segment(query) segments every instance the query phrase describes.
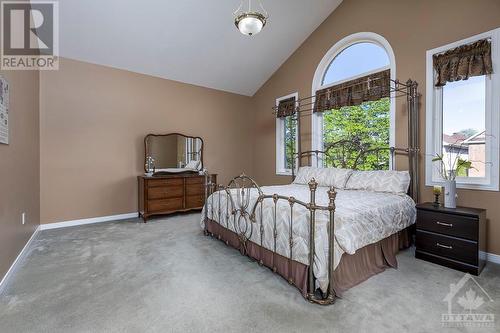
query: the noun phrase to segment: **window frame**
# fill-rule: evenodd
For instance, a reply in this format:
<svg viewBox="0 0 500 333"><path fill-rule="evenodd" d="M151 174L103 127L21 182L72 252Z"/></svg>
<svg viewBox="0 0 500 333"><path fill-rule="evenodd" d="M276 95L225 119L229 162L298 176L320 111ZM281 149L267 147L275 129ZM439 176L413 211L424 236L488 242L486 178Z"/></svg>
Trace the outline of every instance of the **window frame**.
<svg viewBox="0 0 500 333"><path fill-rule="evenodd" d="M442 153L442 147L443 87L434 87L435 71L433 65L433 55L452 49L464 44L472 43L478 40L487 38L491 39L493 74L486 76L485 118L485 158L487 162L485 166L485 177L456 177L457 188L494 191L499 191L499 146L500 124L500 73L495 72L500 70L500 28L483 33L426 51L426 143L425 166L425 186L443 185L444 180L440 175L432 160L437 152Z"/></svg>
<svg viewBox="0 0 500 333"><path fill-rule="evenodd" d="M276 117L276 156L275 154L276 162L276 175L288 176L292 176L292 169L286 169L284 163L285 156L284 141L284 125L285 119ZM278 108L280 101L288 99L294 97L296 105L297 107L299 98L298 91L290 94L277 98L275 104ZM295 127L296 127L295 144L295 152L297 152L299 143L298 141L299 135L298 131L299 129L298 122L296 122Z"/></svg>
<svg viewBox="0 0 500 333"><path fill-rule="evenodd" d="M324 56L317 67L313 78L312 87L312 95L315 96L316 92L319 90L366 75L389 69L391 81L396 79L396 67L395 56L391 46L387 40L381 35L371 32L360 32L345 37L333 45ZM350 46L363 42L375 44L385 50L389 59L390 65L379 69L360 74L356 76L343 80L324 85L322 84L327 71L332 63L338 55ZM312 125L312 150L322 150L324 142L323 139L323 118L322 113L313 113L311 121ZM395 93L391 91L390 100L390 117L389 140L389 146L394 148L395 144L396 104L394 101ZM389 169L394 169L395 163L390 155L389 164Z"/></svg>

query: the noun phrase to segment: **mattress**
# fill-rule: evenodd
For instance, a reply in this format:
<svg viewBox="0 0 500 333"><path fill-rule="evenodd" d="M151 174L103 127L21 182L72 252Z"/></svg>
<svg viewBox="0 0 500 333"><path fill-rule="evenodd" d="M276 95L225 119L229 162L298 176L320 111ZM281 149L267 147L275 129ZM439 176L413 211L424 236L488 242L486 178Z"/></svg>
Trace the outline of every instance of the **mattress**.
<svg viewBox="0 0 500 333"><path fill-rule="evenodd" d="M337 190L335 217L334 267L337 267L344 253L352 254L367 245L375 243L415 223L416 215L415 203L408 195L355 190ZM256 211L256 222L247 224L238 212L235 217L229 213L231 204L227 205L228 197L226 191L212 193L203 209L201 224L204 228L205 209L210 219L229 229L238 233L249 225L246 234L252 242L274 251L274 236L273 238L275 205L272 199L265 199L262 205L258 204ZM291 208L287 200L279 200L276 205L276 228L277 232L276 253L290 258L290 248L289 244L290 230L290 218L293 208L293 236L292 259L309 266L309 225L310 215L308 210L303 206L296 204ZM316 222L314 272L316 279L316 287L326 292L328 285L328 235L327 230L329 218L329 211L316 211ZM276 194L291 197L309 203L310 193L308 185L291 184L280 186L265 186L260 188L266 194ZM328 206L328 187L318 187L316 193L316 205ZM253 207L258 197L257 189L252 189L248 198L248 212ZM236 204L241 199L241 195L235 190L231 190L231 197ZM263 229L262 240L260 231L261 221Z"/></svg>

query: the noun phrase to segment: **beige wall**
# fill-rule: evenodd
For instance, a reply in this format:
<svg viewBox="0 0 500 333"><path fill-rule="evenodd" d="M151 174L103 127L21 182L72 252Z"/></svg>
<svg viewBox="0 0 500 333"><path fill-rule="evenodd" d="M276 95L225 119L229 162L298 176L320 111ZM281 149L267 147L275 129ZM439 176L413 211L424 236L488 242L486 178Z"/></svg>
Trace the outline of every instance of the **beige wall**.
<svg viewBox="0 0 500 333"><path fill-rule="evenodd" d="M0 74L6 78L10 86L10 99L9 128L10 132L9 145L0 144L0 280L1 280L38 225L40 218L40 204L39 197L40 193L39 156L39 79L37 71L1 71ZM26 212L26 225L21 224L21 213Z"/></svg>
<svg viewBox="0 0 500 333"><path fill-rule="evenodd" d="M290 182L289 177L275 176L275 124L273 116L269 110L275 104L275 98L298 91L300 97L310 96L313 76L316 68L325 53L338 41L344 37L354 33L367 31L377 33L385 37L391 45L396 56L397 76L400 80L414 79L420 83L420 91L423 95L421 109L421 136L420 147L425 148L425 51L430 49L495 28L500 27L500 0L441 0L437 1L425 0L414 1L388 0L345 0L281 67L254 96L257 114L255 118L256 138L254 142L255 152L254 174L259 182L265 184ZM489 227L488 234L488 251L500 255L500 192L459 190L458 204L465 206L488 208ZM397 128L396 141L398 145L406 145L406 120L404 112L404 101L397 101ZM309 117L302 120L303 149L309 148L311 140L311 123ZM424 188L424 163L420 165L423 200L432 200L431 188Z"/></svg>
<svg viewBox="0 0 500 333"><path fill-rule="evenodd" d="M231 177L242 172L253 173L252 167L251 131L252 123L248 121L251 111L251 98L134 73L62 58L59 71L41 72L40 80L41 223L46 223L126 213L137 211L137 176L143 173L144 154L143 139L146 134L176 132L204 138L204 160L209 171L220 174L220 182L226 183Z"/></svg>

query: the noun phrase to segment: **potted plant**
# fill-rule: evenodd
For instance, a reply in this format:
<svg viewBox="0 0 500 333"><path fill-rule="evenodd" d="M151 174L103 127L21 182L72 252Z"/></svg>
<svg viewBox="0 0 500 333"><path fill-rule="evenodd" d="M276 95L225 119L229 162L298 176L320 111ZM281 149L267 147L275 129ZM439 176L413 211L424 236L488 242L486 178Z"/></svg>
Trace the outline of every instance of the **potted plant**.
<svg viewBox="0 0 500 333"><path fill-rule="evenodd" d="M436 154L432 161L439 163L439 171L440 175L444 181L444 207L449 208L456 208L456 176L466 176L468 170L473 168L472 166L472 162L464 159L458 153L453 159L450 152L448 157L448 161L444 160L444 154Z"/></svg>

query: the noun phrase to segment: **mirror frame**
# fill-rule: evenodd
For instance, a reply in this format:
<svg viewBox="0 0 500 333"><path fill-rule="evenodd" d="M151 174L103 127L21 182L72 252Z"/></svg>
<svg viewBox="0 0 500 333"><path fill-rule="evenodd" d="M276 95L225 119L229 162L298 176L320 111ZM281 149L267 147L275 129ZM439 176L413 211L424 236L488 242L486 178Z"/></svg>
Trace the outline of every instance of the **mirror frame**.
<svg viewBox="0 0 500 333"><path fill-rule="evenodd" d="M199 139L201 142L201 155L200 153L201 168L204 168L204 163L203 159L204 151L203 153L204 147L204 142L202 138L200 137L191 136L185 135L181 133L173 132L174 133L160 134L154 134L150 133L144 137L144 151L145 151L143 167L145 172L147 172L146 167L146 159L148 155L148 152L147 141L149 137L162 137L176 135L182 136L186 138Z"/></svg>

